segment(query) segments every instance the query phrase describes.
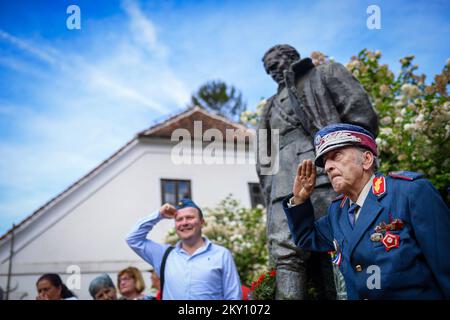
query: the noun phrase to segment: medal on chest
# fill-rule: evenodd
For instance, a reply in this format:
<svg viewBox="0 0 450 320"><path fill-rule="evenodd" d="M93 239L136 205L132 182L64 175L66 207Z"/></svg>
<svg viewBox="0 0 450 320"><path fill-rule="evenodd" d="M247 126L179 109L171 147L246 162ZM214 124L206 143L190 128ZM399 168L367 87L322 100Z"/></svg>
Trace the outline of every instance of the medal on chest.
<svg viewBox="0 0 450 320"><path fill-rule="evenodd" d="M404 226L404 222L400 219L392 219L391 223L387 224L383 221L374 228L375 233L370 235L370 240L374 242L381 242L385 247L386 251L389 251L394 248L398 248L400 243L400 236L396 234L391 233L390 231L397 231L402 230Z"/></svg>

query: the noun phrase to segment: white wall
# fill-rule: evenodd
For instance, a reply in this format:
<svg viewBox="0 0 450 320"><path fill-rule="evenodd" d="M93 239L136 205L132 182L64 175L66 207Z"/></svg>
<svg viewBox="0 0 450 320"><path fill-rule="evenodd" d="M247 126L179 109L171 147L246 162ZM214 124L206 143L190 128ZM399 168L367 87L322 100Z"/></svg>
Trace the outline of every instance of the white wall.
<svg viewBox="0 0 450 320"><path fill-rule="evenodd" d="M173 145L161 140L147 140L130 147L125 153L95 176L72 192L56 205L48 209L25 229L16 235L15 246L16 253L13 259L13 270L12 286L18 283L19 287L16 293L12 294L12 298L18 298L24 294L26 299L35 299L35 281L42 273L53 272L61 274L65 279L67 266L74 265L80 266L82 277L82 288L75 291L81 299L89 299L88 286L91 279L101 272L110 272L115 282L116 272L130 265L136 266L143 270L150 268L124 243L124 238L135 222L161 207L161 178L190 180L193 199L201 207L213 207L230 193L246 207L250 206L248 182L258 182L254 164L214 165L199 164L185 165L176 165L172 162L170 153ZM9 241L0 244L0 286L6 289L6 276L8 267ZM168 231L173 225L173 221L162 221L150 235L153 240L163 242ZM241 158L246 155L241 153L237 156Z"/></svg>

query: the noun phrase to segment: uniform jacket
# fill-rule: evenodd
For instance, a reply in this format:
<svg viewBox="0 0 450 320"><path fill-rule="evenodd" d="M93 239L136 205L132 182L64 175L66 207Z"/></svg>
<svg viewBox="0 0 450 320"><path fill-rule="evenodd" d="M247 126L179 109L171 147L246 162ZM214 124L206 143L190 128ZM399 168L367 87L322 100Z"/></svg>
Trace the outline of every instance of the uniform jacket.
<svg viewBox="0 0 450 320"><path fill-rule="evenodd" d="M378 181L378 186L374 183L361 209L354 228L352 228L348 219L349 199L342 196L333 201L326 216L314 221L314 210L309 200L301 205L288 208L289 196L282 202L294 241L300 247L314 251L336 251L338 258L334 260L339 264L346 283L349 299L450 299L450 212L440 195L430 182L417 173L407 172L391 173L386 177L378 173L373 181ZM399 237L398 247L388 249L381 241L372 241L371 237L375 232L375 227L384 223L389 224L396 219L400 219L405 225L399 230L388 232ZM378 283L375 279L376 274L380 275Z"/></svg>

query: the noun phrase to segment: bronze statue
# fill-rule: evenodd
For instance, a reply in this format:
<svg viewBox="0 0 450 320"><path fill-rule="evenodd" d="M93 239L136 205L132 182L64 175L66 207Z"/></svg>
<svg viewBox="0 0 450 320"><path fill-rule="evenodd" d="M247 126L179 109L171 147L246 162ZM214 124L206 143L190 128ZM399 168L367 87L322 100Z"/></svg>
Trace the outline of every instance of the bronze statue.
<svg viewBox="0 0 450 320"><path fill-rule="evenodd" d="M276 45L268 50L262 59L266 71L278 85L278 92L269 99L263 111L259 129L266 129L268 133L272 129L278 129L280 137L278 151L279 171L271 175L262 173L264 165L257 161L257 170L267 209L267 226L270 260L276 266L277 274L276 299L307 299L308 282L312 282L317 290L319 299L335 299L336 295L333 272L329 257L325 254L306 252L296 247L292 241L285 214L282 208L281 201L291 193L293 180L299 163L305 159L314 159L314 134L321 128L329 124L343 122L362 126L376 135L378 131L378 118L372 107L367 94L359 82L341 63L328 63L315 66L310 58L301 59L296 49L288 45ZM323 169L318 168L315 193L312 198L317 217L325 215L328 205L336 196ZM270 154L271 144L275 142L270 138L265 141L258 141L258 154Z"/></svg>

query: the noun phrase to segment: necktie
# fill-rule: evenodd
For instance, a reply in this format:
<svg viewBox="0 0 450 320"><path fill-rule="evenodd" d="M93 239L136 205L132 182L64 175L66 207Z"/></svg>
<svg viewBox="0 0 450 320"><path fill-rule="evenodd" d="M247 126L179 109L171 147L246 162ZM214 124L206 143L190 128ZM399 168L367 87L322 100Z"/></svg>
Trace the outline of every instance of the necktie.
<svg viewBox="0 0 450 320"><path fill-rule="evenodd" d="M355 214L356 210L360 207L355 203L353 203L348 210L348 215L349 221L352 227L353 228L355 224Z"/></svg>

